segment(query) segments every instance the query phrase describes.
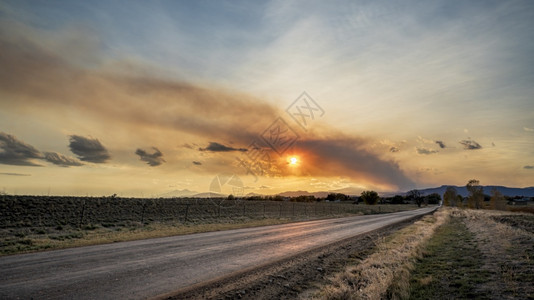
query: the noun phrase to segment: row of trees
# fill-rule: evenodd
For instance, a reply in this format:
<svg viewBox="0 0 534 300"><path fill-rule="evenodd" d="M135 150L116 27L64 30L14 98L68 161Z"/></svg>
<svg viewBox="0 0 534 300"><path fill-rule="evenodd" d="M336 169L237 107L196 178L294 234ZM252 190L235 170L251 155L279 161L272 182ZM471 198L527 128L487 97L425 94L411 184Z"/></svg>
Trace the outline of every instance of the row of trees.
<svg viewBox="0 0 534 300"><path fill-rule="evenodd" d="M410 190L406 196L396 195L392 197L387 197L383 198L379 197L377 192L373 191L365 191L361 193L360 200L367 204L373 205L379 202L383 203L398 204L403 204L411 202L415 202L420 208L424 203L425 205L432 204L439 204L441 200L441 196L439 194L435 193L423 196L420 191L416 190Z"/></svg>
<svg viewBox="0 0 534 300"><path fill-rule="evenodd" d="M484 208L484 203L486 196L484 193L483 188L478 180L472 179L467 183L466 187L469 194L467 198L466 206L469 208L478 209ZM443 205L447 206L458 207L464 207L464 198L458 194L456 189L453 187L447 187L447 188L443 196L444 201ZM489 208L499 210L505 210L506 208L507 201L500 191L493 189L489 198Z"/></svg>

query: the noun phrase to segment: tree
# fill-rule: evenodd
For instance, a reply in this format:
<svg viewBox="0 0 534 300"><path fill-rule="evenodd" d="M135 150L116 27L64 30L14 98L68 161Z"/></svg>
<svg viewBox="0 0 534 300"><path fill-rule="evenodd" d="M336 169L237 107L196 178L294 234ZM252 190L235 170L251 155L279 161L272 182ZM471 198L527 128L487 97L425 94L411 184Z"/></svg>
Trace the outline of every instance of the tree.
<svg viewBox="0 0 534 300"><path fill-rule="evenodd" d="M276 195L273 199L273 201L284 201L284 198L282 196L278 195Z"/></svg>
<svg viewBox="0 0 534 300"><path fill-rule="evenodd" d="M295 197L291 198L291 201L294 202L312 202L316 201L316 200L315 196L311 195L302 195Z"/></svg>
<svg viewBox="0 0 534 300"><path fill-rule="evenodd" d="M421 207L422 202L423 204L423 199L421 196L421 192L415 189L414 190L410 190L408 193L408 198L413 199L418 206L419 207Z"/></svg>
<svg viewBox="0 0 534 300"><path fill-rule="evenodd" d="M342 201L349 200L350 198L350 197L342 193L331 193L327 195L326 200L331 201L335 201L337 200Z"/></svg>
<svg viewBox="0 0 534 300"><path fill-rule="evenodd" d="M391 200L391 204L404 204L404 197L400 195L395 195Z"/></svg>
<svg viewBox="0 0 534 300"><path fill-rule="evenodd" d="M469 193L468 202L468 207L478 209L482 208L484 197L483 191L483 187L481 186L479 181L475 179L471 179L467 184L466 187Z"/></svg>
<svg viewBox="0 0 534 300"><path fill-rule="evenodd" d="M441 196L437 193L433 193L424 197L425 199L425 203L428 204L439 204L441 200Z"/></svg>
<svg viewBox="0 0 534 300"><path fill-rule="evenodd" d="M458 197L457 191L454 187L450 186L448 186L443 196L444 202L444 206L450 206L452 207L457 206L457 195Z"/></svg>
<svg viewBox="0 0 534 300"><path fill-rule="evenodd" d="M365 203L369 205L373 205L377 203L379 199L378 193L374 191L363 191L361 194L361 198Z"/></svg>
<svg viewBox="0 0 534 300"><path fill-rule="evenodd" d="M506 200L500 191L495 188L491 191L490 205L491 209L498 210L506 210Z"/></svg>
<svg viewBox="0 0 534 300"><path fill-rule="evenodd" d="M456 203L457 207L462 208L464 207L463 201L464 203L464 197L460 195L457 195L457 199Z"/></svg>

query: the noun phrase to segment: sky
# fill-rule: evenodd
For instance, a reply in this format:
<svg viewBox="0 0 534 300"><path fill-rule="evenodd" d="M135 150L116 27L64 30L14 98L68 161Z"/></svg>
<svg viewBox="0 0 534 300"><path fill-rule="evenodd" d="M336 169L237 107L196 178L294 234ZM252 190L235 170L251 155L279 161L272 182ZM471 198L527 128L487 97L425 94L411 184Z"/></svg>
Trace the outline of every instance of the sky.
<svg viewBox="0 0 534 300"><path fill-rule="evenodd" d="M10 194L156 196L183 189L201 192L214 191L223 186L238 194L274 194L289 190L324 191L342 190L355 194L365 190L393 192L444 185L464 185L471 179L478 179L482 185L534 186L534 1L12 1L0 0L0 191Z"/></svg>

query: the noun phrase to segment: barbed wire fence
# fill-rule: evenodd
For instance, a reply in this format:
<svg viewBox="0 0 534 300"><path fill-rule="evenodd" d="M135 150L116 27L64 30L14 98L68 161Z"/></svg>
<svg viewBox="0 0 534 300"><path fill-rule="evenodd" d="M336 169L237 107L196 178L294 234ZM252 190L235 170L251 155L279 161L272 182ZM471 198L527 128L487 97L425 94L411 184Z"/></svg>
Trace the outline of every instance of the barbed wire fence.
<svg viewBox="0 0 534 300"><path fill-rule="evenodd" d="M355 214L366 214L391 212L399 209L392 209L385 205L358 205L351 203L319 202L261 201L247 201L241 200L214 205L212 201L195 199L168 199L112 198L108 197L102 198L86 197L82 198L35 196L3 196L0 200L0 228L17 227L70 225L79 227L91 224L109 225L134 223L147 224L154 222L162 222L189 223L238 219L285 218L311 219L332 217Z"/></svg>

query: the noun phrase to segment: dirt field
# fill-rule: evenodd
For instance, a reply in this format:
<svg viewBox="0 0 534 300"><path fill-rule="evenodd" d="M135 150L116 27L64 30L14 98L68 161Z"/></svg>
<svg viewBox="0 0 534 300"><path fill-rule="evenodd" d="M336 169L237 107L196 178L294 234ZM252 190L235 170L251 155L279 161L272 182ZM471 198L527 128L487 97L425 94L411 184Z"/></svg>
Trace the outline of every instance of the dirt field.
<svg viewBox="0 0 534 300"><path fill-rule="evenodd" d="M417 205L372 205L326 202L301 203L284 201L216 201L212 199L151 199L96 197L5 196L0 197L0 256L4 255L116 242L230 229L287 223L290 222L364 214L376 214L415 209Z"/></svg>

